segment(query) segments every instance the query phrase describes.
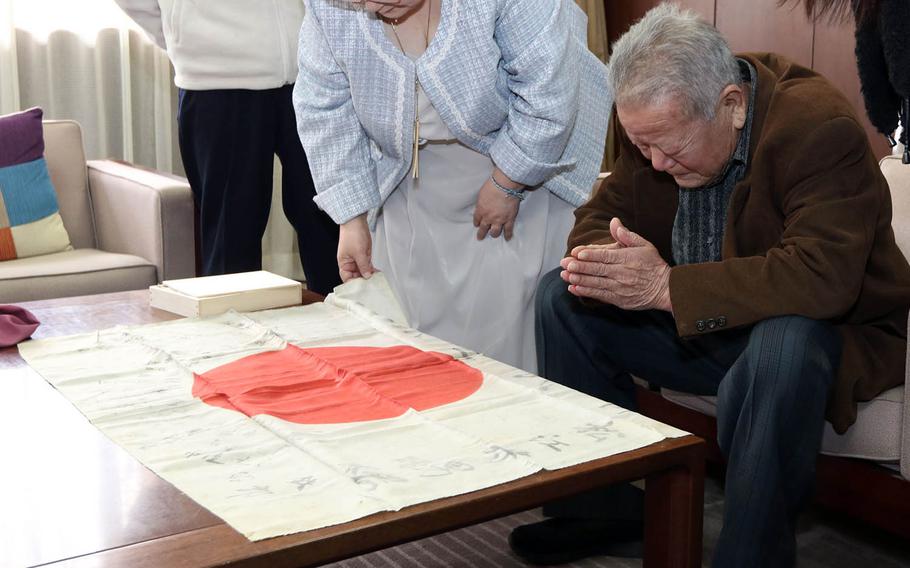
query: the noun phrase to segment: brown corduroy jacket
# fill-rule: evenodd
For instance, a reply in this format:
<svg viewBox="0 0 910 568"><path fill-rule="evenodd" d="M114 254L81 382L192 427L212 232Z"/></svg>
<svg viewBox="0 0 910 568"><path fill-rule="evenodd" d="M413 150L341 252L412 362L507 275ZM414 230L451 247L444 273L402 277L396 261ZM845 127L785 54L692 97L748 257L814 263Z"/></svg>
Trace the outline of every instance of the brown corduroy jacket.
<svg viewBox="0 0 910 568"><path fill-rule="evenodd" d="M828 398L828 418L838 432L844 432L856 419L856 404L903 382L907 319L910 302L910 267L894 241L890 193L863 130L846 98L823 77L778 55L757 53L740 55L757 68L757 84L747 170L730 198L720 261L672 267L670 275L670 293L678 334L684 338L748 326L773 316L796 315L834 322L843 337L843 352L838 378ZM630 229L652 242L666 261L671 262L671 233L678 202L678 187L670 175L655 171L620 129L620 153L614 170L586 204L576 210L576 224L569 238L569 250L576 245L611 242L608 223L615 215Z"/></svg>

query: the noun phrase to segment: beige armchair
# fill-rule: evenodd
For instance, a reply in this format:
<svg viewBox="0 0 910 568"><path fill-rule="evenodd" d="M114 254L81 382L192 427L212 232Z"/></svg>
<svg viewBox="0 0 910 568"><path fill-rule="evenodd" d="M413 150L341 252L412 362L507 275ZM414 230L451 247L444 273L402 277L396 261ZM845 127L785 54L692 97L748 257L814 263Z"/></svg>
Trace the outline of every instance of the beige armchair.
<svg viewBox="0 0 910 568"><path fill-rule="evenodd" d="M856 423L843 435L838 435L827 422L817 469L819 473L817 497L821 504L845 512L903 536L910 538L910 403L910 381L881 394L873 400L859 404ZM659 398L653 391L639 390L639 400L644 413L702 436L711 442L717 438L714 421L706 417L716 417L716 398L661 389ZM903 165L899 156L888 156L881 160L880 165L891 189L893 208L893 226L897 243L906 257L910 258L910 165ZM720 454L714 447L715 457Z"/></svg>
<svg viewBox="0 0 910 568"><path fill-rule="evenodd" d="M193 202L188 184L180 178L108 160L85 161L80 124L73 121L44 121L45 154L51 178L57 193L60 213L73 247L70 251L0 262L0 304L146 288L162 280L194 276L195 269Z"/></svg>

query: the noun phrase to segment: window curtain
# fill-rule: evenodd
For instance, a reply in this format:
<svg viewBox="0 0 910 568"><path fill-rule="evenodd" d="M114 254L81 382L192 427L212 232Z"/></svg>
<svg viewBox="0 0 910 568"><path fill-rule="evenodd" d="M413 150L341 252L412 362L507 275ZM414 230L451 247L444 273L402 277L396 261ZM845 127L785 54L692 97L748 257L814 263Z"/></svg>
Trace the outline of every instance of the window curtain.
<svg viewBox="0 0 910 568"><path fill-rule="evenodd" d="M129 161L142 166L184 175L178 147L176 118L177 92L173 82L173 71L165 52L155 46L112 0L0 0L0 115L36 106L43 108L46 119L70 119L78 121L82 127L87 159L109 158ZM276 168L272 213L263 243L263 268L287 276L304 280L295 235L280 206L280 168Z"/></svg>
<svg viewBox="0 0 910 568"><path fill-rule="evenodd" d="M142 33L127 26L125 17L110 0L81 0L72 7L60 9L66 3L43 0L6 0L0 22L0 111L4 114L36 106L43 108L46 119L73 119L82 125L86 157L120 159L178 174L182 169L176 148L175 95L171 88L171 71L166 56L146 41ZM82 19L70 13L75 6L83 13ZM72 28L63 28L66 19L72 22ZM93 22L88 16L100 13ZM39 17L42 13L52 15L45 19Z"/></svg>
<svg viewBox="0 0 910 568"><path fill-rule="evenodd" d="M607 30L604 0L576 0L576 2L586 14L588 19L588 46L591 52L598 57L601 61L606 62L609 55L609 46L607 34Z"/></svg>
<svg viewBox="0 0 910 568"><path fill-rule="evenodd" d="M605 6L605 0L575 0L586 14L588 19L588 47L592 53L605 63L609 60L609 48L610 38L608 37ZM616 150L614 126L611 122L606 141L604 157L602 162L601 171L611 171L616 158Z"/></svg>
<svg viewBox="0 0 910 568"><path fill-rule="evenodd" d="M299 254L299 249L295 231L283 212L281 190L281 166L276 156L275 162L272 206L268 223L262 244L263 250L263 257L262 261L263 269L301 281L306 280Z"/></svg>

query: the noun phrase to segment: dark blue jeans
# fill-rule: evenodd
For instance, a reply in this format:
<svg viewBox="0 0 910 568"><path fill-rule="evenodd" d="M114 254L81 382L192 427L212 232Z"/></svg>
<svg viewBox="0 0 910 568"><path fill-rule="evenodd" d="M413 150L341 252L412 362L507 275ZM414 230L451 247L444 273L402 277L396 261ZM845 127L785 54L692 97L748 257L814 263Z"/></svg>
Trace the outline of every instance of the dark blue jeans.
<svg viewBox="0 0 910 568"><path fill-rule="evenodd" d="M181 90L179 94L178 121L180 151L198 209L203 275L259 270L261 266L261 243L271 208L274 156L278 156L282 165L282 200L285 214L297 233L300 254L309 289L326 294L340 282L336 259L339 227L313 203L315 191L306 156L299 139L292 99L292 85L263 90L230 89L197 91Z"/></svg>
<svg viewBox="0 0 910 568"><path fill-rule="evenodd" d="M537 293L536 324L539 373L546 378L635 411L634 387L630 373L643 378L655 385L694 394L717 395L718 442L727 460L724 523L713 561L714 567L791 566L795 561L795 522L812 490L828 392L837 373L841 346L840 336L831 324L797 316L769 318L749 328L712 333L689 340L680 340L671 314L654 311L626 311L610 306L586 307L570 294L557 269L544 277ZM628 518L640 518L640 502L620 498ZM549 507L548 514L569 515L566 504ZM618 487L605 492L627 497L627 491ZM617 517L616 509L603 516ZM603 499L588 499L603 504Z"/></svg>

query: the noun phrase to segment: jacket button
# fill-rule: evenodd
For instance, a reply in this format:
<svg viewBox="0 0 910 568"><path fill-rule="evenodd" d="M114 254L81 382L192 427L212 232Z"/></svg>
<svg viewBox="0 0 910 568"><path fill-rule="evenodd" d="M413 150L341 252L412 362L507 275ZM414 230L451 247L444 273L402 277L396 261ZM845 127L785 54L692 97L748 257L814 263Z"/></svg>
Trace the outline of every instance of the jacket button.
<svg viewBox="0 0 910 568"><path fill-rule="evenodd" d="M711 318L706 321L707 328L710 330L714 330L717 326L717 322L712 318Z"/></svg>
<svg viewBox="0 0 910 568"><path fill-rule="evenodd" d="M719 316L716 321L718 327L725 327L727 321L725 316Z"/></svg>
<svg viewBox="0 0 910 568"><path fill-rule="evenodd" d="M706 326L705 322L702 320L697 320L696 323L696 327L697 331L702 332L705 330Z"/></svg>

